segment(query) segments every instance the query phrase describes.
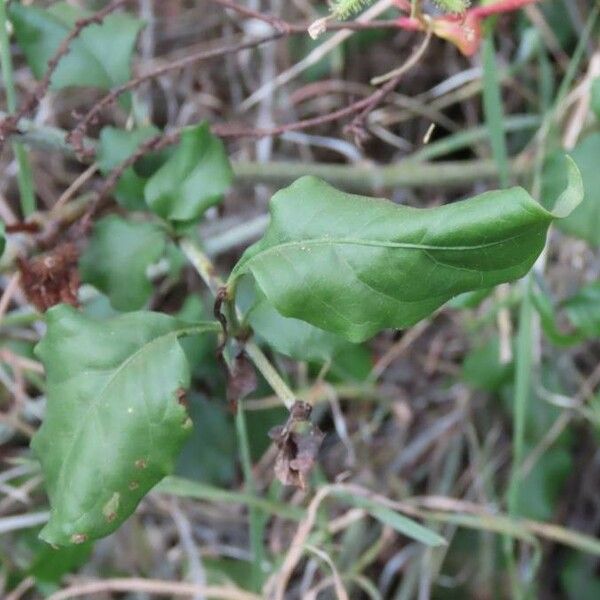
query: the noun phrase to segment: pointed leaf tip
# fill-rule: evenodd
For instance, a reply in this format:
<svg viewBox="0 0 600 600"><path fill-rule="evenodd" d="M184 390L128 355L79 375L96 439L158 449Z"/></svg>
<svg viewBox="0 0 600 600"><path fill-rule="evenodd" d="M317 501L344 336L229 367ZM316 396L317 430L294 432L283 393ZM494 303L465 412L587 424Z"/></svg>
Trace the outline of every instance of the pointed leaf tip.
<svg viewBox="0 0 600 600"><path fill-rule="evenodd" d="M582 177L579 169L576 163L570 156L566 154L565 158L567 174L567 186L556 201L552 214L556 218L564 218L570 215L584 199L584 187Z"/></svg>

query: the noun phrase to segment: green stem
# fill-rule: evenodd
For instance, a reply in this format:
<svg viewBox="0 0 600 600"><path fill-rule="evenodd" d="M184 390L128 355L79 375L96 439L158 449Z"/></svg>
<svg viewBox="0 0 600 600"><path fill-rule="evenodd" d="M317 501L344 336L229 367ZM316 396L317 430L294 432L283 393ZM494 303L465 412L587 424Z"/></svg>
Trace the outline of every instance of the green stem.
<svg viewBox="0 0 600 600"><path fill-rule="evenodd" d="M520 512L519 497L519 492L521 480L520 470L524 455L525 441L525 426L531 392L532 382L533 354L532 355L534 307L531 296L531 274L523 280L523 294L519 318L519 330L517 339L513 428L513 456L508 493L508 514L512 517L518 517ZM517 597L523 597L523 591L517 579L516 567L512 572L513 587ZM511 542L510 555L510 562L514 560Z"/></svg>
<svg viewBox="0 0 600 600"><path fill-rule="evenodd" d="M262 585L263 575L263 571L262 567L265 557L263 539L263 517L259 508L254 505L249 505L249 521L250 545L252 556L252 581L254 590L258 591ZM236 419L236 428L238 439L240 446L240 455L245 484L245 492L252 496L256 496L256 486L253 472L245 415L245 410L241 402L237 408Z"/></svg>
<svg viewBox="0 0 600 600"><path fill-rule="evenodd" d="M255 342L248 341L245 346L246 353L270 385L280 399L288 409L292 408L296 400L295 395L276 370Z"/></svg>
<svg viewBox="0 0 600 600"><path fill-rule="evenodd" d="M449 189L462 187L475 181L497 178L498 174L498 166L494 160L470 160L427 163L418 163L408 160L400 163L382 166L375 164L342 165L338 164L277 161L263 163L239 161L232 163L237 182L258 182L276 185L285 185L302 176L310 175L322 178L334 185L343 186L347 190L365 191L386 187L435 188ZM510 162L511 172L514 176L529 172L530 166L526 160Z"/></svg>
<svg viewBox="0 0 600 600"><path fill-rule="evenodd" d="M294 394L254 341L250 340L245 343L245 351L250 358L285 406L289 409L293 406L295 399ZM180 242L180 247L183 252L214 295L224 284L222 280L216 273L215 267L208 257L193 240L184 237ZM238 318L242 316L238 314Z"/></svg>
<svg viewBox="0 0 600 600"><path fill-rule="evenodd" d="M8 109L13 114L17 109L17 104L12 63L10 49L10 44L7 29L6 0L0 0L0 59ZM31 166L24 146L19 142L13 142L12 146L18 164L18 184L22 214L26 218L35 211L36 206Z"/></svg>
<svg viewBox="0 0 600 600"><path fill-rule="evenodd" d="M484 70L483 77L483 107L490 139L493 157L498 169L499 186L506 189L510 184L510 169L505 134L504 115L502 103L501 88L497 73L496 54L493 35L493 28L490 23L486 23L487 30L483 41L482 54Z"/></svg>

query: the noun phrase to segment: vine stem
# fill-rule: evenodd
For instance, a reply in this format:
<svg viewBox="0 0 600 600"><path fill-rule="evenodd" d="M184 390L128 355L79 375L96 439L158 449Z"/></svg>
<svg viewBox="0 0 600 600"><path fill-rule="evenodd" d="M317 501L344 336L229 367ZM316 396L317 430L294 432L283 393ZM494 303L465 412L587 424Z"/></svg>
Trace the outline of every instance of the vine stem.
<svg viewBox="0 0 600 600"><path fill-rule="evenodd" d="M12 63L10 49L10 43L7 30L6 0L0 0L0 57L8 110L12 112L16 112L17 104ZM35 197L33 185L33 177L31 167L26 150L22 143L13 140L12 146L18 165L18 184L22 214L25 218L31 215L35 210Z"/></svg>
<svg viewBox="0 0 600 600"><path fill-rule="evenodd" d="M272 388L278 397L288 410L292 408L295 401L295 395L262 351L254 341L249 340L244 344L245 352ZM185 237L179 243L180 248L206 284L214 296L224 285L223 281L218 275L212 262L196 243L189 238Z"/></svg>

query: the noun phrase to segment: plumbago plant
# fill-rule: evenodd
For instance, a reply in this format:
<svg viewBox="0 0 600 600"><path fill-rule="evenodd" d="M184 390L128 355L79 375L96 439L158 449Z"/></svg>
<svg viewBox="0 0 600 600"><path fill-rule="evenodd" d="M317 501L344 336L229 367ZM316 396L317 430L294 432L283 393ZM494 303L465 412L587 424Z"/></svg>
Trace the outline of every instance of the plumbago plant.
<svg viewBox="0 0 600 600"><path fill-rule="evenodd" d="M297 400L254 340L261 339L275 351L296 359L327 359L345 345L369 339L385 328L409 328L461 293L485 289L524 277L542 252L550 224L569 215L584 197L580 173L571 158L562 159L567 185L552 210L547 210L520 187L489 192L428 210L399 206L385 199L348 194L315 177L302 177L270 199L270 224L261 240L246 250L225 280L218 277L194 232L208 209L219 204L234 181L224 144L205 122L179 130L167 152L156 140L165 139L155 127L103 128L95 148L97 164L112 186L117 209L95 218L106 207L105 194L79 202L82 208L71 241L56 243L56 223L39 238L51 251L19 260L25 291L44 316L46 331L35 350L46 372L47 410L41 427L32 440L32 448L42 466L51 507L50 519L40 536L56 546L82 543L111 533L125 521L145 495L170 472L194 425L187 413L185 397L198 359L185 339L221 336L219 351L230 375L229 398L234 404L253 388L250 360L291 412L288 421L272 434L280 452L276 472L284 483L304 485L323 435L310 422L310 407ZM47 10L11 4L10 15L17 40L36 76L55 89L81 84L108 90L131 80L129 61L141 23L127 15L90 16L61 1ZM215 296L215 320L198 320L145 310L153 290L147 271L167 256L188 259ZM107 296L116 315L100 319L86 314L77 307L79 282L90 284ZM457 14L467 10L467 2L439 2L441 8ZM420 28L424 22L415 2L409 21ZM416 539L428 539L422 529L411 529ZM133 99L125 93L122 105L129 110ZM5 227L0 228L0 251L4 251ZM110 38L111 54L102 51ZM340 16L352 12L335 6ZM70 50L60 47L66 37Z"/></svg>
<svg viewBox="0 0 600 600"><path fill-rule="evenodd" d="M290 343L259 323L276 310L279 319L298 321L292 335L303 337L313 353L325 354L338 343L364 341L386 327L405 328L421 320L458 293L487 288L524 276L542 251L548 229L553 220L567 216L583 197L578 168L567 159L568 185L551 213L543 208L522 188L496 191L434 209L416 209L398 206L386 200L347 194L314 177L303 177L271 199L271 222L264 238L246 251L217 295L230 339L248 340L250 326L284 354ZM79 543L111 533L130 515L144 495L170 471L193 425L182 402L190 381L190 360L180 342L183 337L213 335L222 328L218 321L192 323L170 315L137 310L104 320L89 318L73 307L61 303L46 312L47 332L35 350L46 369L48 406L43 424L31 445L42 464L52 508L51 519L42 532L42 538L55 545ZM158 258L169 237L179 244L211 286L215 280L198 247L180 231L198 220L207 207L219 201L230 179L230 170L221 144L203 125L185 132L180 146L144 186L144 198L150 210L165 221L152 223L112 215L99 220L81 260L81 277L108 295L113 305L123 310L136 309L148 299L145 269ZM296 440L282 451L298 453L289 458L288 469L302 473L302 466L293 464L319 435L312 428L298 429ZM235 294L244 276L251 276L257 284L257 298L247 313L238 312ZM255 346L250 353L267 379L273 379ZM114 256L115 239L126 240L124 255ZM297 409L290 404L293 423Z"/></svg>

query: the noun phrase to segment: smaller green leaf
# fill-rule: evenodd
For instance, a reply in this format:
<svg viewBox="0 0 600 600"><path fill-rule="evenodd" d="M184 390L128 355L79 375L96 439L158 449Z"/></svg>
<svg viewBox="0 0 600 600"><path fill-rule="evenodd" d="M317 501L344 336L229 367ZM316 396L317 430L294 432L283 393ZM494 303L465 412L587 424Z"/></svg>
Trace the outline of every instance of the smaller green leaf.
<svg viewBox="0 0 600 600"><path fill-rule="evenodd" d="M71 43L69 52L62 58L51 80L53 90L73 86L84 86L95 87L107 90L129 80L131 76L130 62L138 34L142 26L142 22L127 15L113 14L105 18L101 24L93 24L83 30L78 38ZM66 2L57 2L47 9L12 2L10 6L9 15L13 25L16 37L35 76L40 79L47 71L48 63L75 25L76 21L93 14L75 7Z"/></svg>
<svg viewBox="0 0 600 600"><path fill-rule="evenodd" d="M557 221L557 227L566 233L585 240L596 246L600 246L600 170L598 166L598 158L600 154L600 133L595 132L589 135L572 150L571 157L579 170L584 192L584 200L571 214ZM553 154L548 158L544 167L542 197L544 205L548 207L553 205L557 197L561 197L558 202L559 208L565 197L560 193L565 187L565 182L570 174L565 172L562 151ZM568 198L564 205L568 206Z"/></svg>
<svg viewBox="0 0 600 600"><path fill-rule="evenodd" d="M421 525L415 521L401 514L370 498L354 495L344 492L336 492L334 495L350 505L364 509L374 518L382 523L391 527L398 532L408 537L431 547L445 546L447 543L445 539L435 532Z"/></svg>
<svg viewBox="0 0 600 600"><path fill-rule="evenodd" d="M519 498L520 516L541 521L548 521L552 519L559 498L563 491L563 487L567 478L573 467L573 461L569 450L559 447L551 447L541 456L531 471L521 479L518 492ZM532 451L534 447L529 447L527 452Z"/></svg>
<svg viewBox="0 0 600 600"><path fill-rule="evenodd" d="M495 336L483 345L480 345L470 350L465 357L463 364L463 377L466 382L475 388L484 390L492 393L499 391L501 387L512 380L513 372L513 363L502 363L500 359L500 345L499 338Z"/></svg>
<svg viewBox="0 0 600 600"><path fill-rule="evenodd" d="M45 367L47 383L47 408L44 422L32 440L32 447L42 466L51 507L50 520L39 535L48 542L57 545L80 544L109 534L128 518L144 495L158 482L173 470L175 460L190 432L192 425L180 400L181 394L189 385L190 375L186 357L178 341L179 336L218 330L217 323L203 323L191 326L163 314L148 312L131 313L101 321L88 318L70 306L59 305L46 312L47 332L35 351Z"/></svg>
<svg viewBox="0 0 600 600"><path fill-rule="evenodd" d="M574 345L582 341L585 337L579 331L569 332L562 331L557 322L554 305L549 295L542 289L533 290L532 299L535 308L539 315L543 331L547 338L555 345L561 347L566 347Z"/></svg>
<svg viewBox="0 0 600 600"><path fill-rule="evenodd" d="M597 561L590 558L587 554L576 552L571 552L565 558L562 569L560 573L560 580L563 591L565 600L597 600L600 596L600 576L598 575L596 567Z"/></svg>
<svg viewBox="0 0 600 600"><path fill-rule="evenodd" d="M536 289L532 297L534 305L540 316L543 330L545 334L552 343L558 346L572 346L586 339L592 339L600 337L600 280L582 288L575 294L558 305L558 309L564 309L570 322L569 332L563 332L558 324L557 311L548 293L543 288Z"/></svg>
<svg viewBox="0 0 600 600"><path fill-rule="evenodd" d="M208 124L203 123L184 132L178 146L166 163L151 177L145 188L145 198L148 205L155 213L165 219L180 224L196 222L208 208L219 203L232 182L233 174L223 143L210 132Z"/></svg>
<svg viewBox="0 0 600 600"><path fill-rule="evenodd" d="M178 458L175 473L179 476L210 484L226 487L230 485L234 479L236 471L237 456L235 428L232 417L228 412L225 404L206 399L193 393L188 399L188 411L194 423L194 428L180 454ZM195 336L188 339L203 339L207 336Z"/></svg>
<svg viewBox="0 0 600 600"><path fill-rule="evenodd" d="M578 293L567 300L563 305L570 320L576 329L582 333L587 338L596 338L600 337L600 281L595 282L580 289Z"/></svg>
<svg viewBox="0 0 600 600"><path fill-rule="evenodd" d="M159 133L158 127L150 126L130 131L110 127L105 127L101 130L97 153L97 159L100 170L103 174L107 175L135 152L141 143L153 137ZM147 206L144 199L144 188L148 178L138 173L134 166L126 169L120 178L115 189L115 196L120 205L129 210L146 210Z"/></svg>
<svg viewBox="0 0 600 600"><path fill-rule="evenodd" d="M138 310L146 304L152 293L153 287L147 276L147 269L163 255L166 242L164 233L157 225L141 222L130 222L114 214L104 218L96 223L91 239L80 260L80 270L83 282L93 285L108 296L113 307L120 311Z"/></svg>

